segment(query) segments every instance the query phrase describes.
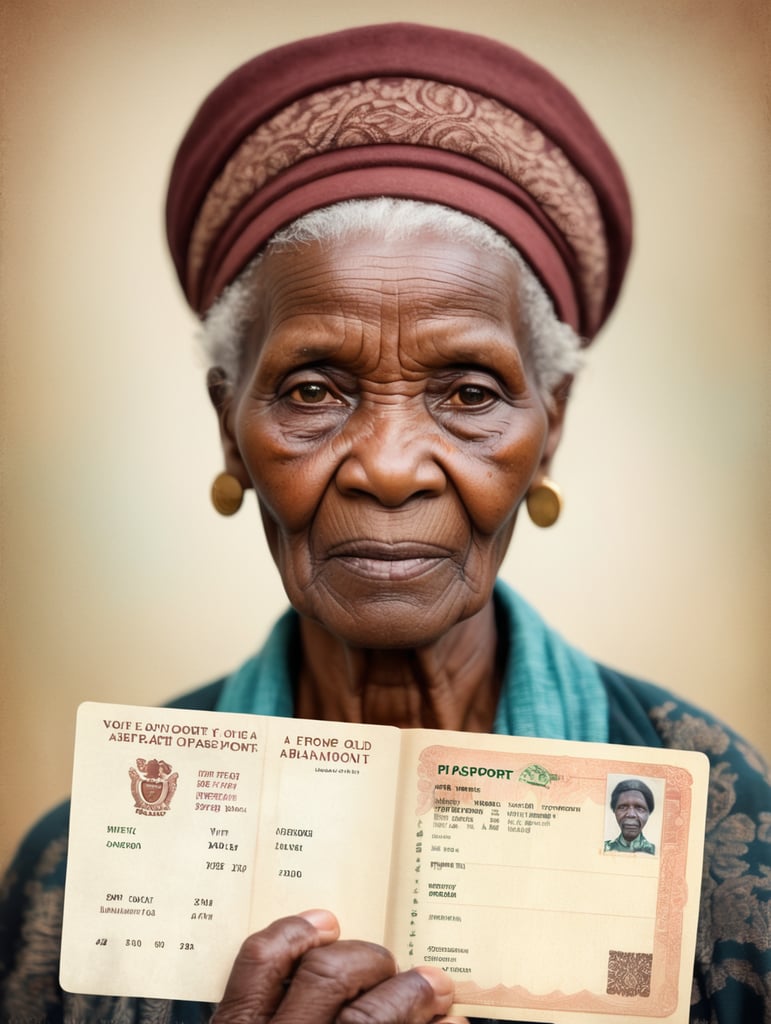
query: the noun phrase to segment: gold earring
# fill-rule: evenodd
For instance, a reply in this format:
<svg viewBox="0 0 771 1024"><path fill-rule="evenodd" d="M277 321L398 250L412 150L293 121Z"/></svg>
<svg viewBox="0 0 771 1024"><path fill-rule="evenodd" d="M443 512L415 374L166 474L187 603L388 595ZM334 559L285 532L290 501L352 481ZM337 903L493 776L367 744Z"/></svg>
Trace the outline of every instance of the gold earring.
<svg viewBox="0 0 771 1024"><path fill-rule="evenodd" d="M240 508L243 500L244 490L238 479L229 473L222 472L214 480L211 489L211 501L216 511L223 516L230 516L236 513Z"/></svg>
<svg viewBox="0 0 771 1024"><path fill-rule="evenodd" d="M527 510L531 520L538 527L547 528L553 525L558 520L563 504L561 492L556 484L547 477L543 477L541 481L529 490L526 499Z"/></svg>

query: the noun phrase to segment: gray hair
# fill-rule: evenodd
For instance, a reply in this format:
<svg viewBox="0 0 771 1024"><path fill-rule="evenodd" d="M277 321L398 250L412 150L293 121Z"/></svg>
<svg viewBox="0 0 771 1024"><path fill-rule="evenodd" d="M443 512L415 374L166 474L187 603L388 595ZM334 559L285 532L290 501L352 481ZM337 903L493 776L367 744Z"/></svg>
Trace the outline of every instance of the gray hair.
<svg viewBox="0 0 771 1024"><path fill-rule="evenodd" d="M425 228L450 241L488 252L497 252L508 256L518 271L518 297L522 324L532 356L538 388L545 401L552 406L555 391L566 376L575 375L581 364L581 341L572 328L559 320L548 296L533 272L510 242L485 223L460 212L437 204L385 197L342 202L307 213L275 234L264 249L223 293L205 317L202 334L202 345L209 364L222 367L229 381L238 379L244 341L254 322L256 304L254 292L259 285L259 267L266 252L288 251L313 242L336 242L365 231L372 231L387 241L411 238Z"/></svg>

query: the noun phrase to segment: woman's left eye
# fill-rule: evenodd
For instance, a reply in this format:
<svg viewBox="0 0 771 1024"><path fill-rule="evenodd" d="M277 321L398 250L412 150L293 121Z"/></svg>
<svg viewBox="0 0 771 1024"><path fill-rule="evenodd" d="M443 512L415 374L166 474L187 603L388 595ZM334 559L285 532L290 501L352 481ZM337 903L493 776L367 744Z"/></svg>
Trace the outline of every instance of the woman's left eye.
<svg viewBox="0 0 771 1024"><path fill-rule="evenodd" d="M454 406L471 407L479 407L495 401L499 397L492 389L478 384L469 383L458 386L449 398L449 403Z"/></svg>

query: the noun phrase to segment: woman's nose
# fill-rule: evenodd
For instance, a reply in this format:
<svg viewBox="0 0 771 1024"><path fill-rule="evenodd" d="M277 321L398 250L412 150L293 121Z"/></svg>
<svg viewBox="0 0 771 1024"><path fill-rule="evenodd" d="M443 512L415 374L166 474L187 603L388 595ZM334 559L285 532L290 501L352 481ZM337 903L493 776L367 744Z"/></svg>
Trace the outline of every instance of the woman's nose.
<svg viewBox="0 0 771 1024"><path fill-rule="evenodd" d="M349 426L351 433L348 451L336 474L337 486L342 493L369 495L387 507L397 507L418 496L435 496L443 492L447 482L443 467L437 459L439 443L436 433L437 427L430 418L395 409L388 409L375 414L353 416Z"/></svg>

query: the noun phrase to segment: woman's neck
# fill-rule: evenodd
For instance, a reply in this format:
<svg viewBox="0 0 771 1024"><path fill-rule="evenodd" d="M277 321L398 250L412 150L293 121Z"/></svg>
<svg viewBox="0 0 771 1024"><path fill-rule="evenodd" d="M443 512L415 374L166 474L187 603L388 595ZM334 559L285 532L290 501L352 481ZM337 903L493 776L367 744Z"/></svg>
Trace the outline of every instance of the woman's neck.
<svg viewBox="0 0 771 1024"><path fill-rule="evenodd" d="M422 648L403 650L377 650L353 648L326 632L321 625L301 618L302 657L295 711L296 717L391 725L404 728L415 727L487 732L492 730L502 677L493 600L477 615L457 625L437 641Z"/></svg>

